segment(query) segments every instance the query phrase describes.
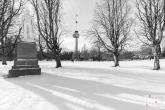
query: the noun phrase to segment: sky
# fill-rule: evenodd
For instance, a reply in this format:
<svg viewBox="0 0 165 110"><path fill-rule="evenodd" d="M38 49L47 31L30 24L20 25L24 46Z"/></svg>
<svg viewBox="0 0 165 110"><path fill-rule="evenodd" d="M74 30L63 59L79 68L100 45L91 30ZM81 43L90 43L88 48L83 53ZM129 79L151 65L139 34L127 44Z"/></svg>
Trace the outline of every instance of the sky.
<svg viewBox="0 0 165 110"><path fill-rule="evenodd" d="M63 48L63 51L75 51L75 38L73 38L73 35L76 30L76 20L78 21L77 28L78 31L80 35L78 41L78 49L80 52L82 48L85 44L88 50L90 50L92 46L90 41L88 40L90 39L86 39L87 35L86 37L85 32L89 29L91 25L90 22L92 19L94 14L94 10L96 6L96 3L102 1L100 0L63 0L62 4L63 10L62 8L63 16L63 21L65 25L66 26L67 26L66 30L69 30L71 33L67 35L63 36L60 42L62 41L61 47ZM126 46L127 50L128 50L132 51L140 48L141 44L139 42L135 44L136 43L131 41L129 46L128 44L127 48ZM33 9L33 7L29 5L30 3L27 5L29 9ZM33 15L33 11L31 11L32 16ZM131 5L133 9L134 6L132 5ZM134 4L131 2L130 2L130 3ZM75 16L78 15L78 17ZM133 11L134 14L134 10ZM134 37L133 39L135 39Z"/></svg>
<svg viewBox="0 0 165 110"><path fill-rule="evenodd" d="M91 25L90 22L92 19L94 12L95 7L97 2L99 2L102 0L63 0L63 5L62 3L63 8L62 10L64 14L63 17L63 21L67 27L66 29L71 31L71 34L70 34L63 36L62 41L63 41L61 47L62 45L63 50L75 51L75 38L72 36L76 30L76 15L78 15L77 20L78 22L77 29L80 35L78 41L78 50L82 51L81 50L84 45L86 45L88 49L88 51L91 47L92 46L90 41L86 39L85 32L86 31L90 28ZM128 42L131 44L127 47L126 48L131 51L135 50L140 49L141 45L142 44L138 41L136 44L134 43L138 40L135 40L135 42ZM133 4L135 3L131 2L130 1L132 8L133 13L137 12L136 11L135 8ZM132 35L133 39L136 39L136 35L135 37L134 32L131 33L133 33ZM134 19L134 14L132 16Z"/></svg>
<svg viewBox="0 0 165 110"><path fill-rule="evenodd" d="M76 13L78 16L77 18L78 22L77 29L79 32L80 36L78 40L79 44L78 45L78 49L81 51L82 48L85 44L89 50L92 46L90 41L86 39L85 32L85 31L89 29L91 25L90 22L92 19L94 12L95 7L97 2L99 2L102 0L64 0L63 5L64 18L63 18L66 25L67 25L67 29L71 30L72 34L67 36L63 38L64 40L61 47L69 49L70 51L74 51L75 49L75 40L72 36L72 35L76 29ZM128 50L137 49L137 44L134 48L132 44L130 48L130 46L126 47ZM138 49L140 47L139 43L138 45ZM133 4L133 2L129 2L132 4ZM136 10L132 10L133 12ZM133 6L132 8L134 9ZM133 43L134 45L134 42Z"/></svg>
<svg viewBox="0 0 165 110"><path fill-rule="evenodd" d="M90 22L92 18L94 11L94 7L95 9L96 2L99 2L99 0L64 0L63 5L63 10L64 14L63 18L66 25L67 25L67 29L69 29L73 34L76 30L76 14L78 15L77 19L78 23L77 25L77 29L80 35L78 41L79 42L78 49L81 50L81 49L85 44L89 49L91 47L89 40L87 40L84 32L89 29L90 25ZM72 51L74 51L75 47L75 40L72 35L68 35L62 39L64 39L62 46L63 47L68 49Z"/></svg>
<svg viewBox="0 0 165 110"><path fill-rule="evenodd" d="M86 45L89 50L91 46L92 46L89 41L89 40L86 39L85 32L87 30L90 28L90 22L92 19L94 12L95 4L101 0L63 0L62 5L63 21L66 26L68 27L65 29L71 31L72 34L69 34L65 36L60 40L63 41L61 47L62 45L63 50L72 51L76 50L75 49L75 38L72 36L76 30L76 19L77 19L78 23L77 25L77 29L80 35L78 41L78 50L82 51L81 50L84 45ZM29 2L27 5L28 9L33 9L32 5ZM32 15L35 13L31 10L30 10ZM76 18L76 15L78 15L77 18Z"/></svg>

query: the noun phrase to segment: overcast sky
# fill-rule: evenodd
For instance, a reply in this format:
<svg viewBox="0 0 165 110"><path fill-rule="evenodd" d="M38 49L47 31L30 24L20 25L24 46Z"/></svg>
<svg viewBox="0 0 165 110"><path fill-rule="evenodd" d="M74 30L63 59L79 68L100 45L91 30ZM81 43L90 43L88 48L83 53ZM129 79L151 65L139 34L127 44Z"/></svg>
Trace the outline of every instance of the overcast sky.
<svg viewBox="0 0 165 110"><path fill-rule="evenodd" d="M70 35L68 35L61 40L64 40L62 44L62 48L66 48L72 51L76 50L75 49L75 38L73 38L73 34L76 30L76 14L78 15L77 19L78 21L78 25L77 27L80 35L79 38L78 42L79 42L78 48L81 52L81 50L84 45L85 44L89 50L91 46L92 46L88 39L87 40L84 32L89 29L90 25L91 25L90 22L92 19L94 12L95 7L97 2L102 1L100 0L63 0L63 10L62 10L64 13L63 19L65 24L67 25L67 29L68 29L73 33ZM134 45L131 45L131 47L126 47L130 50L140 48L140 45L138 44ZM129 2L131 3L133 13L135 12L133 2ZM134 41L133 44L135 44ZM31 7L30 9L32 9Z"/></svg>
<svg viewBox="0 0 165 110"><path fill-rule="evenodd" d="M65 0L63 3L63 8L64 8L63 10L65 14L64 15L64 21L67 25L68 29L70 29L74 34L74 32L76 29L76 22L75 24L76 18L76 14L78 15L77 20L78 18L78 30L80 35L79 40L79 49L80 51L82 47L85 43L89 48L90 46L89 41L85 40L85 36L83 36L84 34L83 32L87 30L88 28L89 30L90 24L91 23L89 23L92 18L94 10L93 12L93 10L95 7L96 2L100 1L98 0ZM65 37L63 44L63 47L65 47L73 51L75 48L75 40L72 36L72 35Z"/></svg>
<svg viewBox="0 0 165 110"><path fill-rule="evenodd" d="M76 30L76 14L78 15L77 19L78 21L77 30L78 30L80 35L78 40L79 44L78 49L81 50L81 49L84 45L85 44L89 49L91 45L90 44L88 41L89 40L85 40L84 31L85 31L90 28L90 23L89 23L91 20L94 12L95 4L101 0L63 0L63 5L62 3L63 9L64 10L62 10L64 14L63 18L64 22L67 26L67 30L68 29L73 33L70 35L68 35L61 40L64 40L61 47L66 48L72 51L76 50L75 49L75 37L74 39L72 35ZM32 5L29 2L27 5L28 9L32 9L33 9ZM33 11L31 10L31 14L33 14Z"/></svg>

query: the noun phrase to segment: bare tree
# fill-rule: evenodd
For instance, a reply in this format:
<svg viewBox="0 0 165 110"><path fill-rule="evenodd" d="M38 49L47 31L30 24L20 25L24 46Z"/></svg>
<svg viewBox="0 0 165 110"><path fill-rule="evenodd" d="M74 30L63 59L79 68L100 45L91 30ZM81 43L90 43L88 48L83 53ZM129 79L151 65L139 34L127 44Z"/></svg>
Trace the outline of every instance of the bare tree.
<svg viewBox="0 0 165 110"><path fill-rule="evenodd" d="M7 64L6 62L6 58L14 49L17 43L17 41L19 37L21 30L21 28L17 29L14 29L18 23L16 23L18 20L20 13L21 15L21 10L23 6L26 3L22 0L0 0L0 41L1 45L0 46L1 54L3 57L2 65L3 64ZM13 37L13 40L11 44L10 45L6 45L8 42L9 37ZM6 53L5 49L10 47L12 48L11 51L10 51Z"/></svg>
<svg viewBox="0 0 165 110"><path fill-rule="evenodd" d="M103 47L108 51L112 53L114 57L114 67L119 66L119 55L127 43L127 42L129 38L129 34L133 21L133 20L129 18L130 11L131 9L129 5L127 4L127 0L103 0L100 4L96 4L96 8L94 11L94 17L93 17L91 29L87 32L87 34L95 39L99 42L100 42Z"/></svg>
<svg viewBox="0 0 165 110"><path fill-rule="evenodd" d="M31 2L35 10L37 18L37 25L40 36L43 38L46 43L46 46L52 51L54 58L56 61L56 68L61 67L60 54L62 48L60 48L60 44L63 42L60 41L60 37L67 33L66 32L63 27L62 22L62 16L61 9L62 1L60 0L31 0Z"/></svg>
<svg viewBox="0 0 165 110"><path fill-rule="evenodd" d="M141 41L145 44L151 47L152 47L153 54L154 58L154 69L156 70L160 69L159 57L161 53L160 44L162 41L163 37L163 33L165 29L165 1L163 0L136 0L136 6L138 11L137 15L138 19L137 25L138 23L138 28L136 32L136 34Z"/></svg>
<svg viewBox="0 0 165 110"><path fill-rule="evenodd" d="M87 48L85 44L84 45L81 50L80 57L81 60L88 60L89 58L89 53Z"/></svg>
<svg viewBox="0 0 165 110"><path fill-rule="evenodd" d="M47 46L45 40L43 40L43 38L39 35L38 43L38 47L39 47L40 54L42 54L44 58L51 59L52 59L52 56L49 56L44 53L46 53L50 50Z"/></svg>

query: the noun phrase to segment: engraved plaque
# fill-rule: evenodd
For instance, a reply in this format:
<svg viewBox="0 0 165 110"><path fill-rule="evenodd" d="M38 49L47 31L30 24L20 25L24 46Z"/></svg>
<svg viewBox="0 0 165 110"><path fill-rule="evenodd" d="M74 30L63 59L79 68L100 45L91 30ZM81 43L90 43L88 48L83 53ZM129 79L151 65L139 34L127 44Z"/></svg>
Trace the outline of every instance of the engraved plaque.
<svg viewBox="0 0 165 110"><path fill-rule="evenodd" d="M17 59L37 59L37 53L36 44L34 43L26 43L28 42L24 43L26 42L22 42L18 44L17 47Z"/></svg>

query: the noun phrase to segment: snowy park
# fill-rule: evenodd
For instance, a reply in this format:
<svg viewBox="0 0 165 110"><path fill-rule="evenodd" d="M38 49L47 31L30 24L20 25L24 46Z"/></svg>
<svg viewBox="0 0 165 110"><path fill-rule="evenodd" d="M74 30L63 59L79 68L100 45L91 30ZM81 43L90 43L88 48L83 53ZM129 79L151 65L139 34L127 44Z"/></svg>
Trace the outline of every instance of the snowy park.
<svg viewBox="0 0 165 110"><path fill-rule="evenodd" d="M14 78L4 78L8 73L9 69L13 66L13 62L8 62L7 61L8 65L1 65L0 70L0 110L149 110L154 109L151 105L146 106L145 96L150 95L165 95L165 81L164 83L165 75L165 60L160 61L162 69L158 71L152 70L153 66L153 60L144 60L142 61L137 60L133 61L121 61L119 67L113 67L113 62L92 62L88 61L84 62L76 61L77 62L64 61L62 62L63 66L62 68L55 68L55 61L43 61L39 62L40 67L42 68L41 75L32 75L22 76ZM156 106L155 110L163 109L164 110L165 108L158 108L161 106ZM159 99L157 103L162 103ZM164 105L160 107L165 107Z"/></svg>
<svg viewBox="0 0 165 110"><path fill-rule="evenodd" d="M0 110L165 110L165 0L0 0Z"/></svg>

